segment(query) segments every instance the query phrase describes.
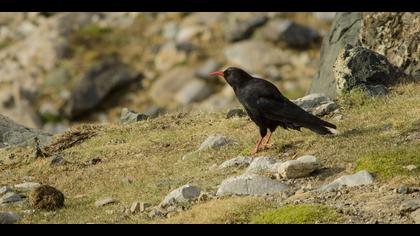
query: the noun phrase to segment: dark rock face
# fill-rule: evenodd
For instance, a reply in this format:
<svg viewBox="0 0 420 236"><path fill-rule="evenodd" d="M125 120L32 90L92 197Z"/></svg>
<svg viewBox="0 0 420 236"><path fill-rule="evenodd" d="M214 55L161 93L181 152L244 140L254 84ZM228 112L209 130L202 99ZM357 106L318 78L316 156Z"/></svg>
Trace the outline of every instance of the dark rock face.
<svg viewBox="0 0 420 236"><path fill-rule="evenodd" d="M369 90L373 90L369 94L375 94L379 95L384 93L382 88L377 87L377 85L390 85L396 83L404 74L398 70L395 66L388 62L387 58L384 56L371 50L361 47L352 47L351 45L347 45L340 53L333 68L337 89L337 93L341 94L341 93L349 91L356 87L360 87Z"/></svg>
<svg viewBox="0 0 420 236"><path fill-rule="evenodd" d="M341 49L348 44L355 46L358 45L358 36L361 26L361 20L362 16L361 13L337 13L334 22L330 31L323 40L320 55L320 64L319 69L311 85L309 92L309 94L314 93L323 93L332 98L336 96L336 86L333 71L333 66Z"/></svg>
<svg viewBox="0 0 420 236"><path fill-rule="evenodd" d="M361 43L365 47L384 55L388 58L389 62L400 68L404 72L408 75L413 76L420 76L420 14L407 12L400 13L392 12L385 12L381 13L363 13L362 30L360 34Z"/></svg>
<svg viewBox="0 0 420 236"><path fill-rule="evenodd" d="M114 57L111 57L99 62L90 68L77 85L72 91L71 96L64 108L64 113L67 118L71 119L75 119L84 114L94 109L112 92L140 79L141 75L137 72L129 65L125 64Z"/></svg>
<svg viewBox="0 0 420 236"><path fill-rule="evenodd" d="M336 97L336 87L333 67L341 50L347 45L355 46L362 46L375 52L385 56L389 63L393 64L410 77L420 78L420 67L419 63L420 53L420 17L418 13L393 13L388 12L384 13L337 13L331 29L324 39L322 45L320 59L320 67L312 83L309 93L323 93L331 97ZM385 92L381 88L379 93ZM369 59L367 63L373 63Z"/></svg>
<svg viewBox="0 0 420 236"><path fill-rule="evenodd" d="M62 193L58 190L53 187L45 185L44 185L35 189L30 193L29 200L30 204L33 208L40 209L53 210L61 208L64 206L64 194Z"/></svg>
<svg viewBox="0 0 420 236"><path fill-rule="evenodd" d="M30 146L35 144L35 138L39 138L38 139L41 145L44 145L48 143L51 137L51 135L36 129L31 129L16 123L10 119L4 116L0 115L0 143L4 146Z"/></svg>

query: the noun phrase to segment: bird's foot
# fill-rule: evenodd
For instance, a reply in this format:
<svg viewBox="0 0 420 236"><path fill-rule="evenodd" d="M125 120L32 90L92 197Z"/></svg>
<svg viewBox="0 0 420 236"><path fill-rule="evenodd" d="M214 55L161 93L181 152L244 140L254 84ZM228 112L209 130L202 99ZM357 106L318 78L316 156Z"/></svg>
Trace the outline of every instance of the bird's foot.
<svg viewBox="0 0 420 236"><path fill-rule="evenodd" d="M268 149L273 147L273 144L271 143L267 143L263 145L262 148L264 149Z"/></svg>
<svg viewBox="0 0 420 236"><path fill-rule="evenodd" d="M255 155L258 151L258 150L259 149L255 148L251 151L251 155Z"/></svg>

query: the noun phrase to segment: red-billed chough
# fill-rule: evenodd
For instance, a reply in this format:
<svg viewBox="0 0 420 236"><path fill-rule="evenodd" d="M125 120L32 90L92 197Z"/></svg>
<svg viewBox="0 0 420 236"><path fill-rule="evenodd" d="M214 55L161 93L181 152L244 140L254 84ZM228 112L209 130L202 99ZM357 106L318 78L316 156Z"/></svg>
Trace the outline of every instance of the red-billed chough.
<svg viewBox="0 0 420 236"><path fill-rule="evenodd" d="M282 95L275 85L263 79L253 77L243 70L235 67L231 67L223 71L219 71L209 74L212 76L222 76L233 89L238 99L245 109L250 118L259 127L261 136L252 152L253 155L260 150L261 146L267 147L272 135L278 126L288 129L294 129L300 131L301 127L307 128L320 135L332 134L331 128L336 129L335 125L321 119L307 112ZM270 132L265 142L262 142L267 135L269 129Z"/></svg>

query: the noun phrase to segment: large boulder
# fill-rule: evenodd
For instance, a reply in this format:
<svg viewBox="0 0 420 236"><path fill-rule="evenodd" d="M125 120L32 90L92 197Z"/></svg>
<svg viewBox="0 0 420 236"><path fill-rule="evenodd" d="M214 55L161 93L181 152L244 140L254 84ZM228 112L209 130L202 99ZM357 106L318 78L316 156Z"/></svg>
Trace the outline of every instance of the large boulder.
<svg viewBox="0 0 420 236"><path fill-rule="evenodd" d="M70 119L75 119L89 112L95 108L112 92L140 79L142 76L129 65L122 62L116 57L108 57L94 64L85 74L77 85L72 90L71 95L64 108L64 114Z"/></svg>
<svg viewBox="0 0 420 236"><path fill-rule="evenodd" d="M348 44L352 46L362 46L384 55L389 61L410 76L419 77L419 53L420 17L418 13L411 13L407 12L403 13L359 13L355 12L351 13L346 12L344 13L337 13L330 32L324 37L321 49L320 62L320 66L318 71L313 80L309 93L324 93L329 96L334 98L336 95L336 88L335 77L333 71L333 67L341 50Z"/></svg>
<svg viewBox="0 0 420 236"><path fill-rule="evenodd" d="M10 119L4 116L0 115L0 143L6 146L31 146L35 144L35 138L39 138L38 139L41 145L45 145L51 140L51 135L39 130L35 129L28 128L16 123Z"/></svg>
<svg viewBox="0 0 420 236"><path fill-rule="evenodd" d="M346 45L339 55L333 68L334 75L336 83L337 93L340 94L347 92L357 87L367 90L368 93L374 95L379 95L377 92L376 86L380 85L387 86L396 82L405 75L397 68L393 65L389 63L386 57L369 49L361 47L354 47L350 45Z"/></svg>

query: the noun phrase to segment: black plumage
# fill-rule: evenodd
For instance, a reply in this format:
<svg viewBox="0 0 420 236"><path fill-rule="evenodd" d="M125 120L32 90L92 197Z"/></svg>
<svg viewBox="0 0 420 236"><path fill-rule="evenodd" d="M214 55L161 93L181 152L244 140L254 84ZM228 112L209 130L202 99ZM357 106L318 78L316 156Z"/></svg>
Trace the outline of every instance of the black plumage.
<svg viewBox="0 0 420 236"><path fill-rule="evenodd" d="M211 75L224 77L227 82L233 89L238 99L245 109L250 118L259 127L261 138L258 142L256 147L252 153L256 153L259 149L269 130L270 133L264 145L265 147L268 143L272 134L276 129L279 126L287 130L288 129L300 130L303 126L320 135L333 134L329 128L337 129L335 125L321 119L307 112L282 95L275 85L266 80L253 77L243 70L235 67L231 67L223 71L213 72Z"/></svg>

